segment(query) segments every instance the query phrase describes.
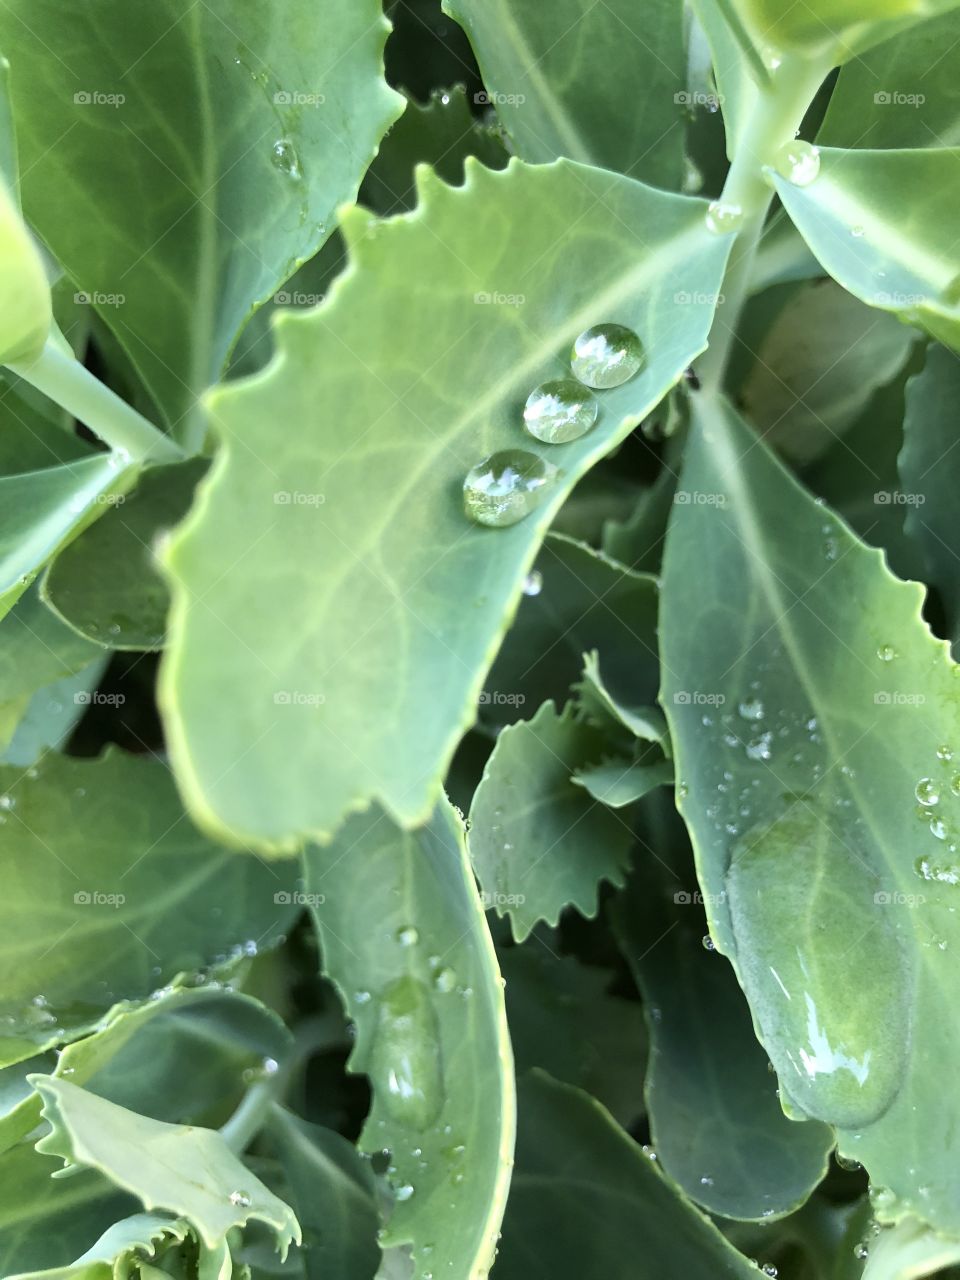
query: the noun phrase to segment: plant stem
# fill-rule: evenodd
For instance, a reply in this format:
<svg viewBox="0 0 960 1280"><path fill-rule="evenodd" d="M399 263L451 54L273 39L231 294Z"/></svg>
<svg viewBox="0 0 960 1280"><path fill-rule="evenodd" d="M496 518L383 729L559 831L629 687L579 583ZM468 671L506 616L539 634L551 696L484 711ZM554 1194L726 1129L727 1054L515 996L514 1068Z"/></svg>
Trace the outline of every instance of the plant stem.
<svg viewBox="0 0 960 1280"><path fill-rule="evenodd" d="M698 370L703 387L714 391L722 388L736 331L749 292L754 261L774 193L764 176L764 169L773 165L780 149L794 139L805 115L829 68L824 63L786 57L765 85L758 86L752 112L738 144L719 203L741 211L744 221L733 246L722 288L724 301L714 320L708 349Z"/></svg>
<svg viewBox="0 0 960 1280"><path fill-rule="evenodd" d="M132 461L170 462L180 460L186 456L182 448L126 403L73 357L64 353L50 340L35 361L10 363L11 370L69 412L116 451L128 455Z"/></svg>

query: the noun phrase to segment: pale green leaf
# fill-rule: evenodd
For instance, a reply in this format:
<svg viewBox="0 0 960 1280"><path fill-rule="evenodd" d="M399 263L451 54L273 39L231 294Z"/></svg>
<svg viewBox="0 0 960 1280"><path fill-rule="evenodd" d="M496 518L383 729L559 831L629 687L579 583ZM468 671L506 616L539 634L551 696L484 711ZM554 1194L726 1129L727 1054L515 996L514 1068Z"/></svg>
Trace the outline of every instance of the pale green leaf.
<svg viewBox="0 0 960 1280"><path fill-rule="evenodd" d="M259 861L210 844L186 819L167 768L157 760L133 757L112 750L98 761L47 755L30 771L7 766L0 769L0 817L4 833L0 858L4 887L0 911L0 971L2 1048L10 1062L36 1051L29 1045L55 1042L123 998L141 999L181 971L195 970L228 958L248 942L266 946L284 932L293 914L289 881Z"/></svg>
<svg viewBox="0 0 960 1280"><path fill-rule="evenodd" d="M712 311L706 280L718 284L731 239L706 231L703 202L653 191L627 179L564 162L531 168L515 162L498 174L469 161L466 185L452 190L422 172L421 204L412 215L379 224L356 212L346 222L353 262L329 302L314 312L285 315L278 327L279 355L263 375L218 391L210 406L224 444L166 558L175 590L160 696L172 758L190 808L209 829L274 850L294 849L304 835L329 836L346 812L375 800L405 825L424 820L459 739L473 721L484 678L542 536L572 485L659 400L703 347ZM646 347L646 364L633 380L601 395L601 423L583 438L561 446L542 445L522 432L522 405L536 384L565 371L572 342L586 327L606 319L634 326ZM485 454L526 445L563 471L536 513L510 529L471 525L462 511L463 477Z"/></svg>
<svg viewBox="0 0 960 1280"><path fill-rule="evenodd" d="M102 650L64 624L41 600L38 588L34 586L24 593L6 616L0 620L0 704L8 703L22 694L31 695L44 686L77 674L102 655Z"/></svg>
<svg viewBox="0 0 960 1280"><path fill-rule="evenodd" d="M758 40L769 49L799 53L805 56L824 55L835 62L845 62L855 54L927 17L956 8L957 0L806 0L801 4L783 4L781 0L733 0Z"/></svg>
<svg viewBox="0 0 960 1280"><path fill-rule="evenodd" d="M586 916L595 914L600 880L622 883L631 840L631 829L626 821L573 782L573 774L602 761L606 745L603 733L577 719L571 705L559 715L551 702L545 703L531 720L506 727L502 730L470 809L469 852L487 902L500 916L509 915L515 939L523 942L540 919L554 925L565 906L574 905Z"/></svg>
<svg viewBox="0 0 960 1280"><path fill-rule="evenodd" d="M0 750L0 764L27 766L34 764L45 751L61 749L94 699L94 694L108 664L110 655L104 654L74 674L44 685L31 695L20 695L12 702L0 704L0 725L8 724L6 744ZM4 730L0 727L0 743L4 737ZM3 718L9 713L9 723Z"/></svg>
<svg viewBox="0 0 960 1280"><path fill-rule="evenodd" d="M497 962L463 846L462 826L444 802L429 824L416 833L403 833L375 809L350 820L332 846L306 851L307 877L326 975L337 984L357 1034L349 1069L369 1075L374 1099L360 1141L362 1151L391 1151L391 1181L398 1199L381 1240L383 1246L412 1245L415 1280L426 1280L430 1273L466 1280L486 1274L493 1259L510 1176L515 1120L513 1068Z"/></svg>
<svg viewBox="0 0 960 1280"><path fill-rule="evenodd" d="M960 532L956 516L960 460L960 439L957 428L960 399L960 362L953 352L932 344L928 351L925 369L907 384L903 447L899 460L901 487L889 495L898 498L907 533L921 551L928 580L939 590L953 641L960 642Z"/></svg>
<svg viewBox="0 0 960 1280"><path fill-rule="evenodd" d="M940 1086L940 1066L960 1051L960 1026L946 1011L957 977L958 940L954 896L960 872L948 849L960 812L954 788L957 680L946 644L933 638L921 618L922 588L893 579L881 557L795 484L729 408L707 406L691 443L683 483L726 499L712 506L677 508L668 538L663 580L664 699L675 745L682 811L692 832L712 938L733 963L750 1002L758 1033L780 1077L781 1094L792 1108L835 1125L841 1153L862 1163L881 1194L875 1210L885 1222L911 1213L940 1231L958 1232L958 1178L950 1140L952 1102ZM693 688L714 699L709 708L683 696Z"/></svg>
<svg viewBox="0 0 960 1280"><path fill-rule="evenodd" d="M673 783L673 766L671 762L662 760L654 763L640 763L627 760L613 760L579 769L572 775L572 781L586 790L595 799L611 808L622 808L640 799L654 788Z"/></svg>
<svg viewBox="0 0 960 1280"><path fill-rule="evenodd" d="M63 621L92 642L115 649L148 650L163 647L170 593L154 562L159 540L187 514L196 484L208 468L205 460L193 459L183 463L153 468L144 473L135 492L125 498L121 495L106 514L59 555L45 573L42 584L43 599Z"/></svg>
<svg viewBox="0 0 960 1280"><path fill-rule="evenodd" d="M190 412L197 394L217 380L242 323L329 235L339 204L353 197L382 134L398 114L402 100L382 80L382 51L387 29L378 0L278 0L266 9L256 0L217 0L185 8L172 0L133 10L122 0L98 0L66 11L56 0L4 0L0 7L0 42L12 64L12 95L20 133L25 215L114 332L171 424ZM51 47L69 49L68 60L51 56Z"/></svg>
<svg viewBox="0 0 960 1280"><path fill-rule="evenodd" d="M593 1099L577 1089L556 1082L540 1072L532 1072L520 1083L521 1117L517 1167L497 1265L499 1280L581 1280L585 1276L602 1276L606 1280L662 1280L666 1277L681 1277L685 1280L757 1280L756 1264L738 1254L714 1226L661 1175L656 1166Z"/></svg>
<svg viewBox="0 0 960 1280"><path fill-rule="evenodd" d="M632 0L610 0L586 7L580 0L558 0L547 7L538 0L446 0L445 7L466 29L479 61L486 88L479 100L494 106L521 157L539 164L563 157L627 174L657 186L679 189L683 172L684 110L690 100L686 92L682 6L673 0L648 0L640 10Z"/></svg>
<svg viewBox="0 0 960 1280"><path fill-rule="evenodd" d="M18 1274L10 1280L115 1280L125 1280L139 1263L158 1257L165 1246L182 1242L189 1235L189 1224L182 1219L174 1219L158 1214L140 1213L121 1220L104 1232L100 1239L73 1262L66 1265Z"/></svg>
<svg viewBox="0 0 960 1280"><path fill-rule="evenodd" d="M254 1220L265 1224L276 1233L277 1250L284 1256L290 1244L300 1239L299 1227L291 1209L271 1193L240 1161L216 1131L153 1121L107 1101L64 1080L37 1075L31 1079L43 1099L43 1113L52 1130L37 1143L37 1151L62 1158L66 1169L75 1165L96 1170L121 1189L136 1197L148 1211L161 1210L187 1219L210 1249L216 1249L228 1231Z"/></svg>
<svg viewBox="0 0 960 1280"><path fill-rule="evenodd" d="M960 150L933 148L921 151L847 151L821 147L819 176L807 186L799 186L771 171L771 178L782 201L825 269L847 289L869 305L898 314L951 345L960 345L960 295L952 217L960 190Z"/></svg>

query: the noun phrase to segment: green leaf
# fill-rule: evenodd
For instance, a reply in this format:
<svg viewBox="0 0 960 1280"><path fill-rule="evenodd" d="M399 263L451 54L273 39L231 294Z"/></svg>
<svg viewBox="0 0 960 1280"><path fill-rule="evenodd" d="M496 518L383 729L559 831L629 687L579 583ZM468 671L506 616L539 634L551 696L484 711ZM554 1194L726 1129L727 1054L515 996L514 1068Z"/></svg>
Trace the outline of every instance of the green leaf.
<svg viewBox="0 0 960 1280"><path fill-rule="evenodd" d="M307 882L322 950L324 972L337 985L357 1032L349 1068L370 1076L374 1101L359 1143L363 1151L389 1150L397 1204L380 1240L384 1247L412 1244L415 1280L426 1280L430 1272L463 1280L484 1274L492 1262L509 1182L515 1119L513 1067L496 959L465 853L461 825L444 802L429 824L416 833L402 833L376 810L351 819L333 846L307 849Z"/></svg>
<svg viewBox="0 0 960 1280"><path fill-rule="evenodd" d="M913 147L950 147L960 144L960 92L953 53L960 31L960 15L954 10L916 25L848 62L842 69L817 139L820 144L836 147L904 148Z"/></svg>
<svg viewBox="0 0 960 1280"><path fill-rule="evenodd" d="M399 112L401 101L382 81L382 51L387 29L377 0L357 0L345 6L334 0L281 0L267 12L256 0L218 0L188 9L170 0L134 12L121 0L99 0L66 13L56 0L4 0L0 7L0 42L13 64L12 87L23 161L23 202L27 218L112 329L172 425L189 413L198 394L217 380L238 332L254 306L268 298L302 261L315 254L334 223L337 206L353 197L382 134ZM70 47L69 63L50 56L50 47ZM110 31L110 58L104 58L103 31ZM76 212L64 218L65 202Z"/></svg>
<svg viewBox="0 0 960 1280"><path fill-rule="evenodd" d="M24 593L6 616L0 620L0 704L8 703L24 694L31 695L39 689L63 678L75 675L88 667L94 659L102 655L102 651L62 622L42 601L37 587L32 587Z"/></svg>
<svg viewBox="0 0 960 1280"><path fill-rule="evenodd" d="M33 770L0 767L0 812L5 833L0 854L5 890L0 908L0 989L3 993L0 1047L16 1059L35 1051L30 1045L54 1042L123 998L141 999L183 970L194 970L227 958L250 941L268 947L285 929L295 910L285 882L266 865L210 844L186 819L167 768L156 760L126 756L113 749L98 761L45 756Z"/></svg>
<svg viewBox="0 0 960 1280"><path fill-rule="evenodd" d="M825 52L834 62L842 62L897 31L929 16L955 8L958 0L807 0L801 5L784 6L779 0L734 0L746 21L762 42L776 50L799 52L806 56Z"/></svg>
<svg viewBox="0 0 960 1280"><path fill-rule="evenodd" d="M685 1280L756 1280L756 1265L734 1251L714 1225L682 1197L599 1104L577 1089L557 1083L538 1071L525 1076L520 1086L521 1116L517 1166L497 1264L500 1280L570 1280L587 1275L613 1280L660 1280L667 1276L683 1276Z"/></svg>
<svg viewBox="0 0 960 1280"><path fill-rule="evenodd" d="M658 585L652 576L632 572L609 556L571 538L550 533L543 543L533 572L525 582L520 606L489 674L480 698L482 719L498 724L516 719L518 710L533 711L549 698L561 704L582 672L586 652L595 650L597 680L602 664L603 677L621 700L638 704L654 702L659 683L656 631Z"/></svg>
<svg viewBox="0 0 960 1280"><path fill-rule="evenodd" d="M305 1280L324 1280L335 1273L339 1280L372 1280L380 1261L377 1233L379 1222L375 1182L368 1164L358 1155L355 1147L337 1133L302 1120L275 1106L271 1114L268 1129L292 1192L292 1203L303 1230Z"/></svg>
<svg viewBox="0 0 960 1280"><path fill-rule="evenodd" d="M819 281L801 288L764 334L756 353L755 362L740 391L740 400L751 421L778 452L804 465L821 455L853 425L875 389L889 382L906 360L916 335L891 316L874 312L831 281Z"/></svg>
<svg viewBox="0 0 960 1280"><path fill-rule="evenodd" d="M290 1244L301 1237L293 1211L264 1187L239 1160L216 1131L156 1122L109 1102L66 1081L40 1075L31 1079L43 1099L43 1113L52 1130L37 1143L38 1152L62 1158L66 1170L76 1165L97 1170L117 1186L138 1198L148 1211L162 1210L187 1219L210 1250L217 1248L229 1230L257 1220L275 1231L277 1249L284 1257Z"/></svg>
<svg viewBox="0 0 960 1280"><path fill-rule="evenodd" d="M954 238L950 230L950 218L960 186L957 179L960 151L945 149L918 151L848 151L821 147L819 176L807 186L799 186L771 171L771 178L783 203L826 270L849 291L869 305L898 314L951 345L960 345L960 298Z"/></svg>
<svg viewBox="0 0 960 1280"><path fill-rule="evenodd" d="M525 945L505 947L498 953L505 978L508 1020L519 1074L539 1066L556 1079L583 1089L608 1109L619 1123L631 1126L643 1112L643 1081L647 1055L647 1038L641 1005L609 993L613 977L611 971L584 964L571 956L557 955L538 935Z"/></svg>
<svg viewBox="0 0 960 1280"><path fill-rule="evenodd" d="M75 673L45 685L32 694L20 695L12 702L0 704L0 725L6 725L8 739L0 751L0 763L24 766L33 765L45 751L61 749L94 699L95 691L108 664L109 655L105 654ZM5 732L0 728L0 742Z"/></svg>
<svg viewBox="0 0 960 1280"><path fill-rule="evenodd" d="M173 1219L157 1214L140 1213L122 1220L108 1229L93 1246L70 1264L17 1275L10 1280L112 1280L116 1276L125 1278L138 1263L157 1258L164 1248L181 1242L187 1238L190 1231L189 1224L182 1219Z"/></svg>
<svg viewBox="0 0 960 1280"><path fill-rule="evenodd" d="M956 981L955 869L949 850L960 804L950 785L956 771L956 675L945 644L932 638L920 616L923 590L892 578L881 557L796 485L728 407L706 407L690 448L683 483L722 496L722 504L677 508L668 538L663 580L664 699L675 745L682 811L692 832L712 938L733 962L750 1002L758 1033L780 1077L782 1095L792 1108L835 1125L841 1153L862 1163L880 1189L874 1208L884 1222L912 1213L938 1230L957 1233L958 1180L949 1142L952 1104L938 1087L939 1067L957 1052L958 1024L943 1012L943 995ZM701 626L688 625L694 607Z"/></svg>
<svg viewBox="0 0 960 1280"><path fill-rule="evenodd" d="M90 457L38 471L0 477L0 618L9 610L43 566L133 484L137 468L123 466L113 454L97 454Z"/></svg>
<svg viewBox="0 0 960 1280"><path fill-rule="evenodd" d="M586 916L595 914L600 880L621 884L632 837L629 825L609 808L593 799L583 786L575 786L572 775L602 758L605 748L604 734L576 719L571 705L559 715L551 702L545 703L531 720L506 727L499 736L469 813L469 852L487 902L500 916L509 915L515 939L523 942L540 919L555 925L563 908L573 904Z"/></svg>
<svg viewBox="0 0 960 1280"><path fill-rule="evenodd" d="M687 103L682 8L671 0L649 0L640 13L632 0L613 0L586 7L577 0L560 0L548 7L535 0L446 0L445 8L466 29L479 61L486 88L478 100L494 106L521 157L535 163L546 163L562 157L626 174L657 186L679 189L683 174L684 107ZM630 100L629 112L622 111L626 94Z"/></svg>
<svg viewBox="0 0 960 1280"><path fill-rule="evenodd" d="M483 679L542 537L572 484L658 402L703 346L710 318L706 281L718 283L730 242L705 230L705 204L565 162L530 168L516 162L497 174L469 161L466 186L449 190L422 170L422 201L414 214L379 224L356 211L345 222L353 263L329 302L314 312L283 316L277 330L279 357L262 376L219 390L210 404L224 445L166 559L175 588L169 647L161 675L161 699L172 758L190 808L209 829L274 850L294 849L305 835L328 836L346 813L374 800L405 825L427 817L462 731L472 723ZM523 402L542 380L563 374L572 342L587 326L610 319L634 326L646 346L647 362L634 380L601 395L602 415L596 430L567 445L528 444L563 470L536 514L511 528L490 529L468 522L461 507L464 476L487 453L521 445ZM429 296L414 282L433 280ZM297 426L278 435L277 420Z"/></svg>
<svg viewBox="0 0 960 1280"><path fill-rule="evenodd" d="M119 1191L98 1174L84 1170L68 1180L51 1177L60 1167L59 1162L39 1153L28 1143L23 1143L0 1155L0 1269L5 1277L55 1268L80 1255L119 1220L137 1211L138 1206L133 1198Z"/></svg>
<svg viewBox="0 0 960 1280"><path fill-rule="evenodd" d="M572 781L586 790L595 799L612 808L622 808L640 799L654 788L673 783L673 767L670 761L660 761L653 763L639 763L626 760L615 760L579 769L572 777Z"/></svg>
<svg viewBox="0 0 960 1280"><path fill-rule="evenodd" d="M599 668L599 656L595 651L584 655L583 680L575 687L581 715L587 720L611 733L619 724L637 739L659 745L667 756L671 750L666 722L662 712L658 707L629 705L622 697L615 697L610 691ZM645 638L635 635L637 646L635 653L640 653L646 646Z"/></svg>
<svg viewBox="0 0 960 1280"><path fill-rule="evenodd" d="M933 344L928 351L925 369L907 383L903 449L898 460L902 487L888 496L901 500L907 535L917 544L924 560L927 578L939 590L947 618L950 633L955 644L960 642L960 542L956 518L957 477L960 472L960 458L957 451L956 408L960 394L960 363L954 353Z"/></svg>
<svg viewBox="0 0 960 1280"><path fill-rule="evenodd" d="M365 177L360 196L361 202L382 216L408 211L416 205L415 171L418 164L429 164L448 185L460 185L465 178L464 163L467 156L474 156L489 168L500 169L507 163L508 154L495 130L478 122L472 114L463 85L458 85L448 90L436 91L424 105L408 98L403 115L391 128Z"/></svg>
<svg viewBox="0 0 960 1280"><path fill-rule="evenodd" d="M614 905L614 927L646 1002L651 1051L645 1089L652 1142L664 1172L707 1211L730 1218L765 1221L797 1209L823 1177L834 1141L831 1128L815 1121L797 1123L784 1116L766 1054L756 1040L748 1007L730 965L703 945L703 920L690 888L675 871L666 872L661 855L638 866Z"/></svg>
<svg viewBox="0 0 960 1280"><path fill-rule="evenodd" d="M144 473L135 492L127 499L120 498L106 514L56 558L43 577L42 591L45 602L77 632L99 645L116 649L147 650L163 647L169 598L168 587L154 564L158 540L187 514L196 485L207 469L207 460L193 459L183 463L153 468Z"/></svg>

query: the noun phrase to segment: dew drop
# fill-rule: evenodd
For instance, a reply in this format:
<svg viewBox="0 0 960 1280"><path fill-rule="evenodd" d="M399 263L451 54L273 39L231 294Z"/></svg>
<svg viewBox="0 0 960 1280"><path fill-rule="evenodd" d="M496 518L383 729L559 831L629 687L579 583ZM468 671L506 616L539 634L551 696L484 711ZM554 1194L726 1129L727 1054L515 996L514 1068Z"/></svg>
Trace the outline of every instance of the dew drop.
<svg viewBox="0 0 960 1280"><path fill-rule="evenodd" d="M539 504L546 490L558 477L559 469L533 454L522 450L506 450L491 455L472 468L465 478L463 488L465 514L473 521L491 527L508 527L528 516Z"/></svg>
<svg viewBox="0 0 960 1280"><path fill-rule="evenodd" d="M754 761L766 761L772 758L772 733L767 731L746 745L745 750L747 757Z"/></svg>
<svg viewBox="0 0 960 1280"><path fill-rule="evenodd" d="M744 214L740 205L714 201L709 205L706 217L706 224L709 231L719 235L731 234L740 230L744 221Z"/></svg>
<svg viewBox="0 0 960 1280"><path fill-rule="evenodd" d="M915 790L916 798L921 805L931 807L937 804L940 798L940 793L938 785L931 778L923 778L917 784Z"/></svg>
<svg viewBox="0 0 960 1280"><path fill-rule="evenodd" d="M881 661L888 662L892 661L897 657L897 653L894 647L888 644L881 644L877 650L877 656Z"/></svg>
<svg viewBox="0 0 960 1280"><path fill-rule="evenodd" d="M415 1189L411 1184L407 1183L396 1188L395 1193L395 1199L399 1202L404 1202L410 1200L415 1193Z"/></svg>
<svg viewBox="0 0 960 1280"><path fill-rule="evenodd" d="M572 378L546 382L533 391L526 402L523 415L525 428L529 434L545 443L558 444L573 441L585 435L596 423L599 411L598 400L580 383Z"/></svg>
<svg viewBox="0 0 960 1280"><path fill-rule="evenodd" d="M627 382L639 371L645 361L642 342L631 329L615 324L603 324L586 330L576 339L571 356L572 371L579 381L594 389L607 389L617 387Z"/></svg>
<svg viewBox="0 0 960 1280"><path fill-rule="evenodd" d="M429 993L420 981L408 975L391 983L382 994L378 1020L370 1062L370 1074L385 1108L398 1123L423 1131L437 1118L444 1100L440 1044L436 1016Z"/></svg>
<svg viewBox="0 0 960 1280"><path fill-rule="evenodd" d="M274 142L271 157L274 167L292 179L299 180L302 176L302 172L299 154L294 143L289 138L281 138Z"/></svg>
<svg viewBox="0 0 960 1280"><path fill-rule="evenodd" d="M851 227L850 230L851 235L855 238L862 238L865 233L865 228L861 225L858 224Z"/></svg>
<svg viewBox="0 0 960 1280"><path fill-rule="evenodd" d="M416 945L419 941L419 932L414 926L404 926L399 929L396 934L396 940L398 944L404 947L408 947Z"/></svg>
<svg viewBox="0 0 960 1280"><path fill-rule="evenodd" d="M543 585L543 579L542 575L539 571L535 570L528 574L524 581L522 589L525 596L532 597L536 597L541 593Z"/></svg>
<svg viewBox="0 0 960 1280"><path fill-rule="evenodd" d="M716 950L715 944L711 936L708 934L703 936L702 941L702 945L705 950L712 952Z"/></svg>
<svg viewBox="0 0 960 1280"><path fill-rule="evenodd" d="M944 821L938 814L932 813L929 817L929 825L931 833L939 840L945 840L948 834L948 828Z"/></svg>
<svg viewBox="0 0 960 1280"><path fill-rule="evenodd" d="M764 706L761 700L755 698L740 702L738 709L739 715L746 720L755 722L763 719L764 715Z"/></svg>
<svg viewBox="0 0 960 1280"><path fill-rule="evenodd" d="M251 1197L246 1192L239 1190L234 1190L229 1197L230 1203L235 1206L243 1208L247 1208L251 1206L252 1202Z"/></svg>
<svg viewBox="0 0 960 1280"><path fill-rule="evenodd" d="M778 152L774 162L778 173L794 185L800 187L808 186L818 177L820 170L820 154L818 148L803 140L794 140L783 146Z"/></svg>
<svg viewBox="0 0 960 1280"><path fill-rule="evenodd" d="M960 774L956 774L951 778L950 789L953 794L960 796Z"/></svg>
<svg viewBox="0 0 960 1280"><path fill-rule="evenodd" d="M454 970L448 967L445 967L438 970L435 974L433 980L434 987L440 992L445 994L455 990L457 983L457 976Z"/></svg>

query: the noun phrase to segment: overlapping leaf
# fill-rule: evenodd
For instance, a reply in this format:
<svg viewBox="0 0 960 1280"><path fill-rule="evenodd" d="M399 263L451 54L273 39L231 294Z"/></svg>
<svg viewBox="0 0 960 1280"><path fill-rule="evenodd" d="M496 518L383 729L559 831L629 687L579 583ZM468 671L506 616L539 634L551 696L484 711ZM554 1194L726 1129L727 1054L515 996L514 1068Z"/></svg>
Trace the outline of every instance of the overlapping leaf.
<svg viewBox="0 0 960 1280"><path fill-rule="evenodd" d="M703 281L720 279L730 240L706 231L703 202L657 193L626 179L569 164L491 172L469 162L466 186L455 191L424 179L417 213L379 225L356 212L345 223L354 263L329 303L314 313L283 317L276 361L258 378L218 392L211 405L223 443L219 459L167 557L175 592L161 694L172 757L190 808L208 828L273 849L293 849L304 835L327 837L346 813L375 799L404 824L425 819L457 741L473 719L483 679L544 531L573 483L657 401L703 345L713 305ZM522 432L522 405L538 382L565 372L572 341L586 326L607 320L631 325L646 344L646 363L633 380L602 395L600 423L592 433L564 446L542 445ZM470 525L462 511L463 477L485 454L526 445L562 470L538 512L509 529Z"/></svg>

